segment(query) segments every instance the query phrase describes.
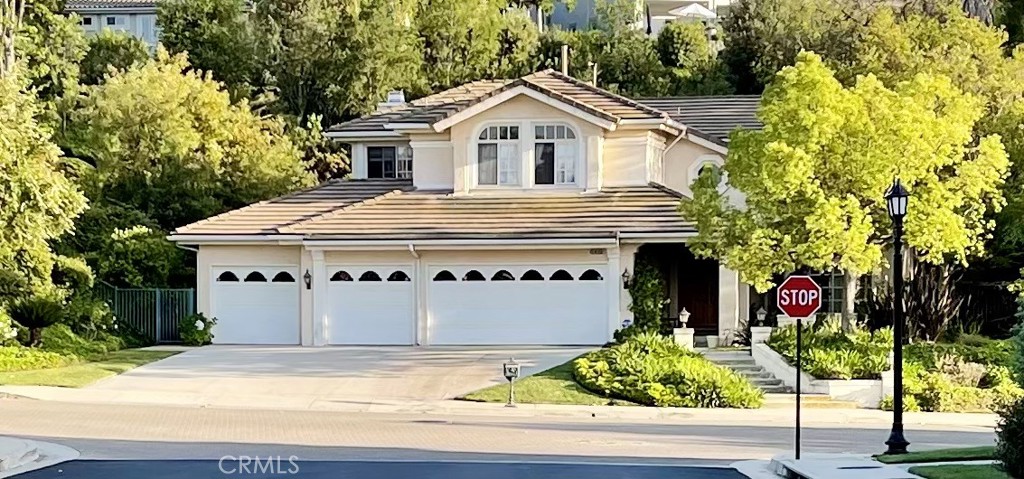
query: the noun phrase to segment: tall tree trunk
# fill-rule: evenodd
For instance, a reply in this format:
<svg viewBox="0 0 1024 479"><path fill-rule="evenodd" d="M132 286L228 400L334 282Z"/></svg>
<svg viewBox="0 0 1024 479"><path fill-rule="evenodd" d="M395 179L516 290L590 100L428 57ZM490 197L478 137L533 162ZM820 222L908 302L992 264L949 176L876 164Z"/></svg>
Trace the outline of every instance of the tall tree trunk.
<svg viewBox="0 0 1024 479"><path fill-rule="evenodd" d="M15 52L15 38L21 27L25 6L25 0L2 0L0 7L0 40L3 50L0 54L0 78L6 77L12 73L14 69L16 59Z"/></svg>
<svg viewBox="0 0 1024 479"><path fill-rule="evenodd" d="M842 327L844 331L851 331L856 322L856 314L855 312L856 298L859 286L859 276L852 274L849 272L844 272L844 291L842 313Z"/></svg>

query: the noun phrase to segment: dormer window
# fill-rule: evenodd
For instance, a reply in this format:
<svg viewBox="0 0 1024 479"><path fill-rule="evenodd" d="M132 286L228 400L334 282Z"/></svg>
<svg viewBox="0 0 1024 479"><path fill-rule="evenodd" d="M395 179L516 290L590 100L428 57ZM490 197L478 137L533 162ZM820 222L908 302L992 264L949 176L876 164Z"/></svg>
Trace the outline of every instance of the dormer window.
<svg viewBox="0 0 1024 479"><path fill-rule="evenodd" d="M412 148L405 146L367 146L367 177L371 179L407 179L412 178Z"/></svg>
<svg viewBox="0 0 1024 479"><path fill-rule="evenodd" d="M478 184L496 186L520 186L520 169L522 161L520 150L520 127L513 125L488 126L479 135L477 148L478 158Z"/></svg>
<svg viewBox="0 0 1024 479"><path fill-rule="evenodd" d="M572 129L564 125L535 125L534 130L534 159L535 173L534 182L538 185L571 185L576 183L576 167L578 160L578 153L576 136Z"/></svg>

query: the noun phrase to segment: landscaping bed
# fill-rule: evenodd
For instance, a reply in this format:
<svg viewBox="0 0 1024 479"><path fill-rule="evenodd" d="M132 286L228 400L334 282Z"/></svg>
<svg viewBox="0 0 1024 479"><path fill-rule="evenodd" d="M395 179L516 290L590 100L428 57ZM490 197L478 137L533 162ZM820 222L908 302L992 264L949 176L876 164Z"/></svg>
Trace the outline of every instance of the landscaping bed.
<svg viewBox="0 0 1024 479"><path fill-rule="evenodd" d="M573 375L577 382L592 391L607 397L622 399L649 406L707 408L759 408L763 402L765 394L744 378L730 369L715 365L698 353L680 347L670 339L653 333L644 333L633 336L621 343L589 353L575 360L573 366Z"/></svg>
<svg viewBox="0 0 1024 479"><path fill-rule="evenodd" d="M116 375L154 361L160 360L176 354L176 352L129 349L108 353L100 357L94 357L59 367L44 369L23 370L10 372L0 372L0 385L32 385L70 387L76 388L86 386L104 378Z"/></svg>
<svg viewBox="0 0 1024 479"><path fill-rule="evenodd" d="M682 348L666 337L653 333L641 333L625 339L621 343L593 351L566 363L517 381L515 387L516 401L522 403L591 405L639 405L673 407L717 407L754 408L762 406L764 394L741 376L726 368L715 365L699 354ZM471 393L458 399L487 402L506 402L508 398L508 384L500 384Z"/></svg>
<svg viewBox="0 0 1024 479"><path fill-rule="evenodd" d="M915 343L904 348L904 409L908 411L959 412L996 412L1024 395L1024 390L1014 382L1008 365L1015 349L1011 342L964 334L956 343ZM888 367L888 360L893 341L891 330L885 329L872 332L859 328L849 333L841 331L838 321L827 321L818 326L806 325L803 332L804 352L802 363L803 369L818 379L877 379ZM775 329L766 344L784 357L790 364L795 364L796 326ZM882 400L881 409L891 410L893 401L890 395Z"/></svg>
<svg viewBox="0 0 1024 479"><path fill-rule="evenodd" d="M16 344L0 347L0 385L33 385L71 387L83 387L96 381L175 354L175 352L132 349L123 349L126 343L118 337L107 334L97 334L91 341L76 334L67 325L57 324L42 330L40 347L28 347Z"/></svg>

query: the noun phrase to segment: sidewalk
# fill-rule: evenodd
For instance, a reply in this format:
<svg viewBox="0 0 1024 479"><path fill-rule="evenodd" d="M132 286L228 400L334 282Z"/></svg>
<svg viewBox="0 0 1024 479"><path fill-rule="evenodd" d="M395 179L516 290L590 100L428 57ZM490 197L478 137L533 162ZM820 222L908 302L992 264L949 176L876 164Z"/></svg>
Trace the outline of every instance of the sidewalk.
<svg viewBox="0 0 1024 479"><path fill-rule="evenodd" d="M962 465L981 465L992 464L994 461L968 461L892 464L884 464L875 460L870 456L851 454L804 454L801 460L795 460L792 454L783 454L774 457L771 461L742 461L731 464L733 468L750 479L777 479L795 477L806 479L915 479L920 477L909 472L911 468L918 466Z"/></svg>
<svg viewBox="0 0 1024 479"><path fill-rule="evenodd" d="M234 409L431 414L514 417L577 417L634 420L684 421L689 424L793 424L793 410L772 408L751 410L674 408L521 404L514 408L494 403L479 403L452 400L420 401L394 399L355 401L304 395L204 395L187 393L78 389L38 386L0 386L0 393L40 400L90 404L133 404ZM863 409L804 409L803 425L848 425L888 427L893 415L886 411ZM920 413L904 413L904 423L909 426L942 426L994 428L998 417L993 414Z"/></svg>
<svg viewBox="0 0 1024 479"><path fill-rule="evenodd" d="M63 462L79 458L79 453L73 449L56 444L19 438L0 436L0 478L10 477Z"/></svg>

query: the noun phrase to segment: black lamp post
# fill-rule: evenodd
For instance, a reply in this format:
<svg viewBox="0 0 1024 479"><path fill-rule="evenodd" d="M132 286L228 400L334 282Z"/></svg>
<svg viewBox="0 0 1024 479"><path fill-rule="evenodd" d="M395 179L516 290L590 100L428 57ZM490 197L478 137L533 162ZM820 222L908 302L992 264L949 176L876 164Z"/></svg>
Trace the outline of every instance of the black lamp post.
<svg viewBox="0 0 1024 479"><path fill-rule="evenodd" d="M894 376L894 389L893 422L889 438L886 442L888 448L885 454L906 454L909 443L904 437L903 414L903 368L902 349L904 324L903 291L903 221L907 211L909 194L897 177L885 195L888 213L894 224L893 248L893 281L894 293L893 318L894 340L893 358Z"/></svg>

